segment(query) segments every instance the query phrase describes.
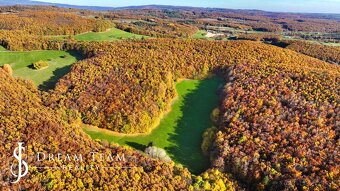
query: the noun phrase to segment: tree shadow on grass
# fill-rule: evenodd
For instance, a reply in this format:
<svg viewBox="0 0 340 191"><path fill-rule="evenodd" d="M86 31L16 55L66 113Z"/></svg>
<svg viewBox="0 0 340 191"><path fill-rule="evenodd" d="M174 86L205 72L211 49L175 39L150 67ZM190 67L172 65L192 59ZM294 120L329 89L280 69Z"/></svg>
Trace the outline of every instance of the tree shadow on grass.
<svg viewBox="0 0 340 191"><path fill-rule="evenodd" d="M48 80L44 81L41 85L38 86L39 89L46 91L54 88L58 80L65 75L71 70L71 65L67 66L61 68L57 68L54 72L53 70L53 76L51 76Z"/></svg>
<svg viewBox="0 0 340 191"><path fill-rule="evenodd" d="M40 85L37 87L41 90L42 90L46 91L54 88L59 79L68 73L69 73L73 64L66 66L59 68L58 68L54 71L53 72L53 76L49 78L49 79L45 81ZM68 51L68 52L71 56L76 58L77 62L78 61L84 58L83 57L79 52L75 51Z"/></svg>
<svg viewBox="0 0 340 191"><path fill-rule="evenodd" d="M174 143L175 146L165 148L166 150L176 162L179 162L189 169L193 174L198 174L210 167L210 163L209 156L204 156L201 150L202 135L206 129L212 127L212 123L210 117L210 115L213 109L218 106L219 98L217 91L223 84L222 80L215 77L201 81L196 89L185 95L183 103L181 107L183 114L182 118L178 119L175 133L171 134L169 138L169 141Z"/></svg>
<svg viewBox="0 0 340 191"><path fill-rule="evenodd" d="M125 144L130 146L136 149L144 152L147 146L145 145L134 142L128 142L130 141L126 142Z"/></svg>
<svg viewBox="0 0 340 191"><path fill-rule="evenodd" d="M69 50L71 51L67 51L71 56L76 58L77 61L84 59L84 55L83 55L79 52L75 50Z"/></svg>

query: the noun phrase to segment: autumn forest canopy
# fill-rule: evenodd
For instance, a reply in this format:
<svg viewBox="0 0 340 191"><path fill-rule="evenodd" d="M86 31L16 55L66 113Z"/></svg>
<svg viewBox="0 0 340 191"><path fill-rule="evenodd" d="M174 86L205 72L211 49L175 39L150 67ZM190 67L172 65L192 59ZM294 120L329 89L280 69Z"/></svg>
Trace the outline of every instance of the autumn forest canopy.
<svg viewBox="0 0 340 191"><path fill-rule="evenodd" d="M10 6L0 8L0 141L0 189L53 190L260 190L340 190L340 150L339 146L340 116L340 48L339 44L340 19L333 15L273 13L258 11L192 8L162 8L152 7L107 11L95 11L44 6ZM27 176L18 184L11 183L14 179L8 166L16 160L11 156L18 142L25 142L27 155L34 155L39 152L64 153L89 153L93 151L121 155L134 160L120 161L100 161L98 165L102 167L114 166L108 169L81 171L60 168L67 162L28 160L30 166L49 166L60 167L53 169L31 168ZM213 94L212 105L195 107L189 97L181 98L183 92L202 102L206 101L190 90L178 91L179 83L189 79L197 82L217 78ZM207 167L202 173L191 172L187 160L174 157L183 145L190 143L190 139L196 139L203 158L194 162L209 161L204 164L193 164ZM205 128L203 133L180 131L182 126L166 129L168 119L166 114L176 107L190 112L190 117L175 118L173 123L180 121L192 129ZM176 153L159 144L164 140L151 140L174 136L178 133L188 133L179 142ZM99 129L97 133L109 132L98 139L93 139L84 130L84 126ZM207 129L194 122L198 118L209 120ZM158 128L164 128L169 134L163 137L162 129L152 133L161 119L165 119ZM110 135L125 136L125 141L111 141ZM188 106L176 106L176 101L179 97ZM88 165L83 160L76 165ZM209 115L203 113L207 107ZM141 140L131 144L130 140Z"/></svg>

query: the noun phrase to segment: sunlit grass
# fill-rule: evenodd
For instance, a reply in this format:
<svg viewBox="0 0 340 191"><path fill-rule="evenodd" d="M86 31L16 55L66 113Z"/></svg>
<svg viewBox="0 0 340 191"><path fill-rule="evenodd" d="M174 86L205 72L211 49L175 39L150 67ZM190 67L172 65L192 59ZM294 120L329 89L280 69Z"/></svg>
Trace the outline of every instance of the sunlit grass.
<svg viewBox="0 0 340 191"><path fill-rule="evenodd" d="M103 32L91 32L78 35L75 36L75 39L81 41L110 41L128 39L138 39L147 38L147 36L140 35L127 32L124 31L116 28L112 28L107 31Z"/></svg>
<svg viewBox="0 0 340 191"><path fill-rule="evenodd" d="M81 58L79 54L75 52L57 51L32 51L24 52L8 51L6 52L0 52L0 66L6 64L10 64L13 70L13 75L25 79L30 79L38 86L42 89L48 89L53 88L58 79L64 75L69 72L71 65ZM47 61L49 65L47 68L39 70L32 69L32 64L40 60Z"/></svg>
<svg viewBox="0 0 340 191"><path fill-rule="evenodd" d="M203 155L200 147L202 140L202 135L204 131L212 126L210 118L211 111L218 105L218 100L217 89L223 85L223 81L216 77L215 77L203 80L185 80L177 83L176 87L178 94L178 98L173 104L171 110L161 121L160 125L148 135L131 137L121 136L114 136L100 132L95 132L84 129L93 139L99 139L106 140L117 143L121 145L128 145L138 149L143 150L151 141L155 147L156 146L166 150L174 161L182 164L187 167L194 173L199 173L209 167L209 158Z"/></svg>

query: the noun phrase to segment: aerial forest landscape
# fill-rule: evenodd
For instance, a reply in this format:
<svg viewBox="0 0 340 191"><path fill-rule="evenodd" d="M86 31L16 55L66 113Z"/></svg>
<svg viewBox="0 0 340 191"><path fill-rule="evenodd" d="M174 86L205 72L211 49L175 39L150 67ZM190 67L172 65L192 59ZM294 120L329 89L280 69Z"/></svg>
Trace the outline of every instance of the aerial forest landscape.
<svg viewBox="0 0 340 191"><path fill-rule="evenodd" d="M237 1L185 1L147 0L143 2L131 1L58 1L0 0L0 190L108 190L123 190L258 191L340 191L340 0L311 0L308 6L306 0L258 1L243 0Z"/></svg>

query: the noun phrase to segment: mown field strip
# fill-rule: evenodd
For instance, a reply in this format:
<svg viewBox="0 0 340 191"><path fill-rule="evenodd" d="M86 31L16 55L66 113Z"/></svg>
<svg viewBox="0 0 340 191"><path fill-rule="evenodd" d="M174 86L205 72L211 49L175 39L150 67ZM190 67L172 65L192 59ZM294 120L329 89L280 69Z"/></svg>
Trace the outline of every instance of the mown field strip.
<svg viewBox="0 0 340 191"><path fill-rule="evenodd" d="M0 52L0 66L7 64L11 65L13 71L13 75L20 78L32 80L38 87L45 90L53 88L58 79L68 73L70 69L72 64L81 59L81 55L79 53L71 51L55 51L46 50L42 51L29 51L25 52L7 51ZM35 70L31 67L33 63L41 60L47 61L49 65L47 68L39 70Z"/></svg>
<svg viewBox="0 0 340 191"><path fill-rule="evenodd" d="M111 134L100 132L92 131L86 128L84 130L94 139L99 139L117 143L121 145L127 145L143 151L150 142L155 146L165 149L174 161L179 163L189 168L190 171L194 173L200 173L209 167L209 157L203 156L201 149L202 135L204 131L212 126L212 123L210 117L211 112L218 104L219 97L216 90L223 85L223 81L216 77L205 79L206 80L185 80L176 84L178 98L173 104L171 110L161 121L158 127L151 132L151 134L131 137L127 136L114 136Z"/></svg>

